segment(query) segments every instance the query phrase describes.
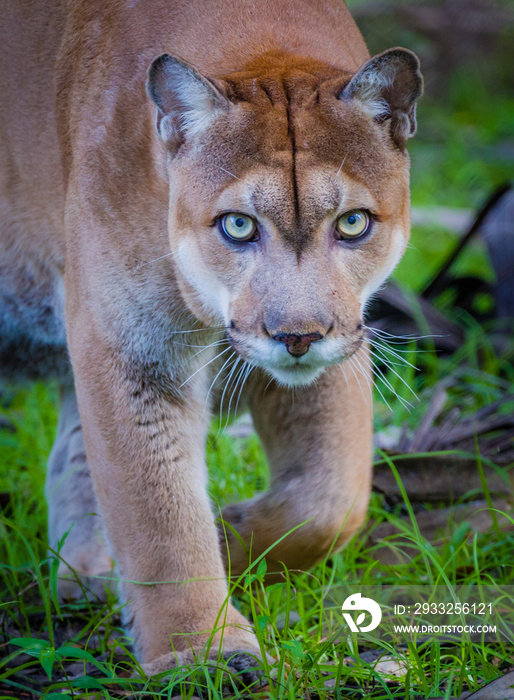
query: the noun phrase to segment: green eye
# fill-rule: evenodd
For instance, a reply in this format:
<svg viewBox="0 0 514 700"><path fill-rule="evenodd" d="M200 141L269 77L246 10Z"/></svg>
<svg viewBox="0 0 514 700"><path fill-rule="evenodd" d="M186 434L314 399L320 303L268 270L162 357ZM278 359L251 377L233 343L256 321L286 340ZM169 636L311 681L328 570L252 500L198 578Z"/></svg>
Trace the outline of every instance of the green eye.
<svg viewBox="0 0 514 700"><path fill-rule="evenodd" d="M364 235L369 229L371 221L369 215L366 211L356 209L345 213L337 220L336 227L337 232L342 239L350 240L351 239L356 239Z"/></svg>
<svg viewBox="0 0 514 700"><path fill-rule="evenodd" d="M243 214L235 213L230 213L223 216L221 220L221 226L224 234L230 239L240 242L244 242L249 241L255 238L257 229L255 221L250 217Z"/></svg>

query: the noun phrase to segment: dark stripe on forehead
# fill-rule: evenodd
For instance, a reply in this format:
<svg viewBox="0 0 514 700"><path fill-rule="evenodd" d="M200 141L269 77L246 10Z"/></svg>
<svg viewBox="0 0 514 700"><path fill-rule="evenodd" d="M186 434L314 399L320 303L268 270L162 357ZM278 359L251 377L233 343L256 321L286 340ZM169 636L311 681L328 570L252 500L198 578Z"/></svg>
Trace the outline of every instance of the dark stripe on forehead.
<svg viewBox="0 0 514 700"><path fill-rule="evenodd" d="M294 223L295 231L293 232L293 241L296 245L294 247L298 257L300 255L302 246L297 243L301 243L301 237L298 236L300 225L300 210L299 193L297 171L297 153L294 124L292 119L291 98L288 89L287 83L284 83L284 89L286 94L287 100L286 108L287 112L287 119L288 135L291 146L291 169L292 189L294 213Z"/></svg>

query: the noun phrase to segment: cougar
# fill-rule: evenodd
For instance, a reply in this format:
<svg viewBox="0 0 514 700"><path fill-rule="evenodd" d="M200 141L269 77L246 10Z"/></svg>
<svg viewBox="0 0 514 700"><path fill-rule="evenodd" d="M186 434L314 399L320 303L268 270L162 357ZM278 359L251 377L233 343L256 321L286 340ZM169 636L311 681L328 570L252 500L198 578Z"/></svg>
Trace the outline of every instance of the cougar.
<svg viewBox="0 0 514 700"><path fill-rule="evenodd" d="M415 107L423 86L416 55L398 47L370 58L363 39L342 0L86 0L10 0L2 27L0 208L0 372L6 380L55 378L61 386L62 410L48 469L49 542L53 548L69 529L61 553L61 595L75 596L73 572L97 590L115 560L126 626L141 662L152 672L204 658L260 656L260 650L250 624L231 603L226 575L239 576L267 549L268 570L305 569L346 543L364 521L370 492L372 404L346 363L351 360L367 376L370 370L362 317L368 300L399 262L409 237L409 158L404 145L416 130ZM205 446L209 417L223 399L249 408L269 462L270 490L216 513L208 498Z"/></svg>

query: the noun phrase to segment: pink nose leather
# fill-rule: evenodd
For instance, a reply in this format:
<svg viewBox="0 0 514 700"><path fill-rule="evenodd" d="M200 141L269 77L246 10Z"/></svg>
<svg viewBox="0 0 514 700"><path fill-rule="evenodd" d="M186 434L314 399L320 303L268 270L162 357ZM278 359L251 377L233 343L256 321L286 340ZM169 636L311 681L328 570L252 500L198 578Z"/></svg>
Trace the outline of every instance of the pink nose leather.
<svg viewBox="0 0 514 700"><path fill-rule="evenodd" d="M284 343L286 346L289 353L295 357L299 357L307 353L311 344L312 343L322 339L324 337L319 333L315 332L313 333L305 334L283 333L278 333L272 336L273 340Z"/></svg>

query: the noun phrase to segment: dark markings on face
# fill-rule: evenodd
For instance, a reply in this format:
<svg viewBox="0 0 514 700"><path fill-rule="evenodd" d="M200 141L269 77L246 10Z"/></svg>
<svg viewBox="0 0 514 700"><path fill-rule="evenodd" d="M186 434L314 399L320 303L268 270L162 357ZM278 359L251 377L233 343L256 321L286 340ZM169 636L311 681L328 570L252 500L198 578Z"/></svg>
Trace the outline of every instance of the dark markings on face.
<svg viewBox="0 0 514 700"><path fill-rule="evenodd" d="M301 220L299 196L298 178L296 156L297 158L296 139L294 125L292 117L291 94L290 89L288 91L288 84L284 83L287 101L286 106L287 116L288 134L291 145L291 177L293 198L294 214L294 225L299 231L301 224ZM302 246L295 245L297 257L300 256ZM301 237L298 237L297 242L301 243Z"/></svg>
<svg viewBox="0 0 514 700"><path fill-rule="evenodd" d="M331 211L335 212L344 193L342 181L338 183L336 173L344 160L344 172L371 191L377 200L382 199L383 182L386 190L395 178L394 171L405 163L390 146L387 134L374 124L359 110L338 101L337 95L349 78L336 69L321 69L263 72L255 71L231 76L220 80L229 99L242 107L232 121L230 116L213 129L201 156L204 173L207 162L212 162L212 187L219 187L220 166L242 178L255 166L262 165L278 172L276 183L264 181L253 189L252 198L256 211L263 214L275 224L285 244L299 258L313 240L321 222ZM314 190L308 176L316 166L321 174Z"/></svg>

